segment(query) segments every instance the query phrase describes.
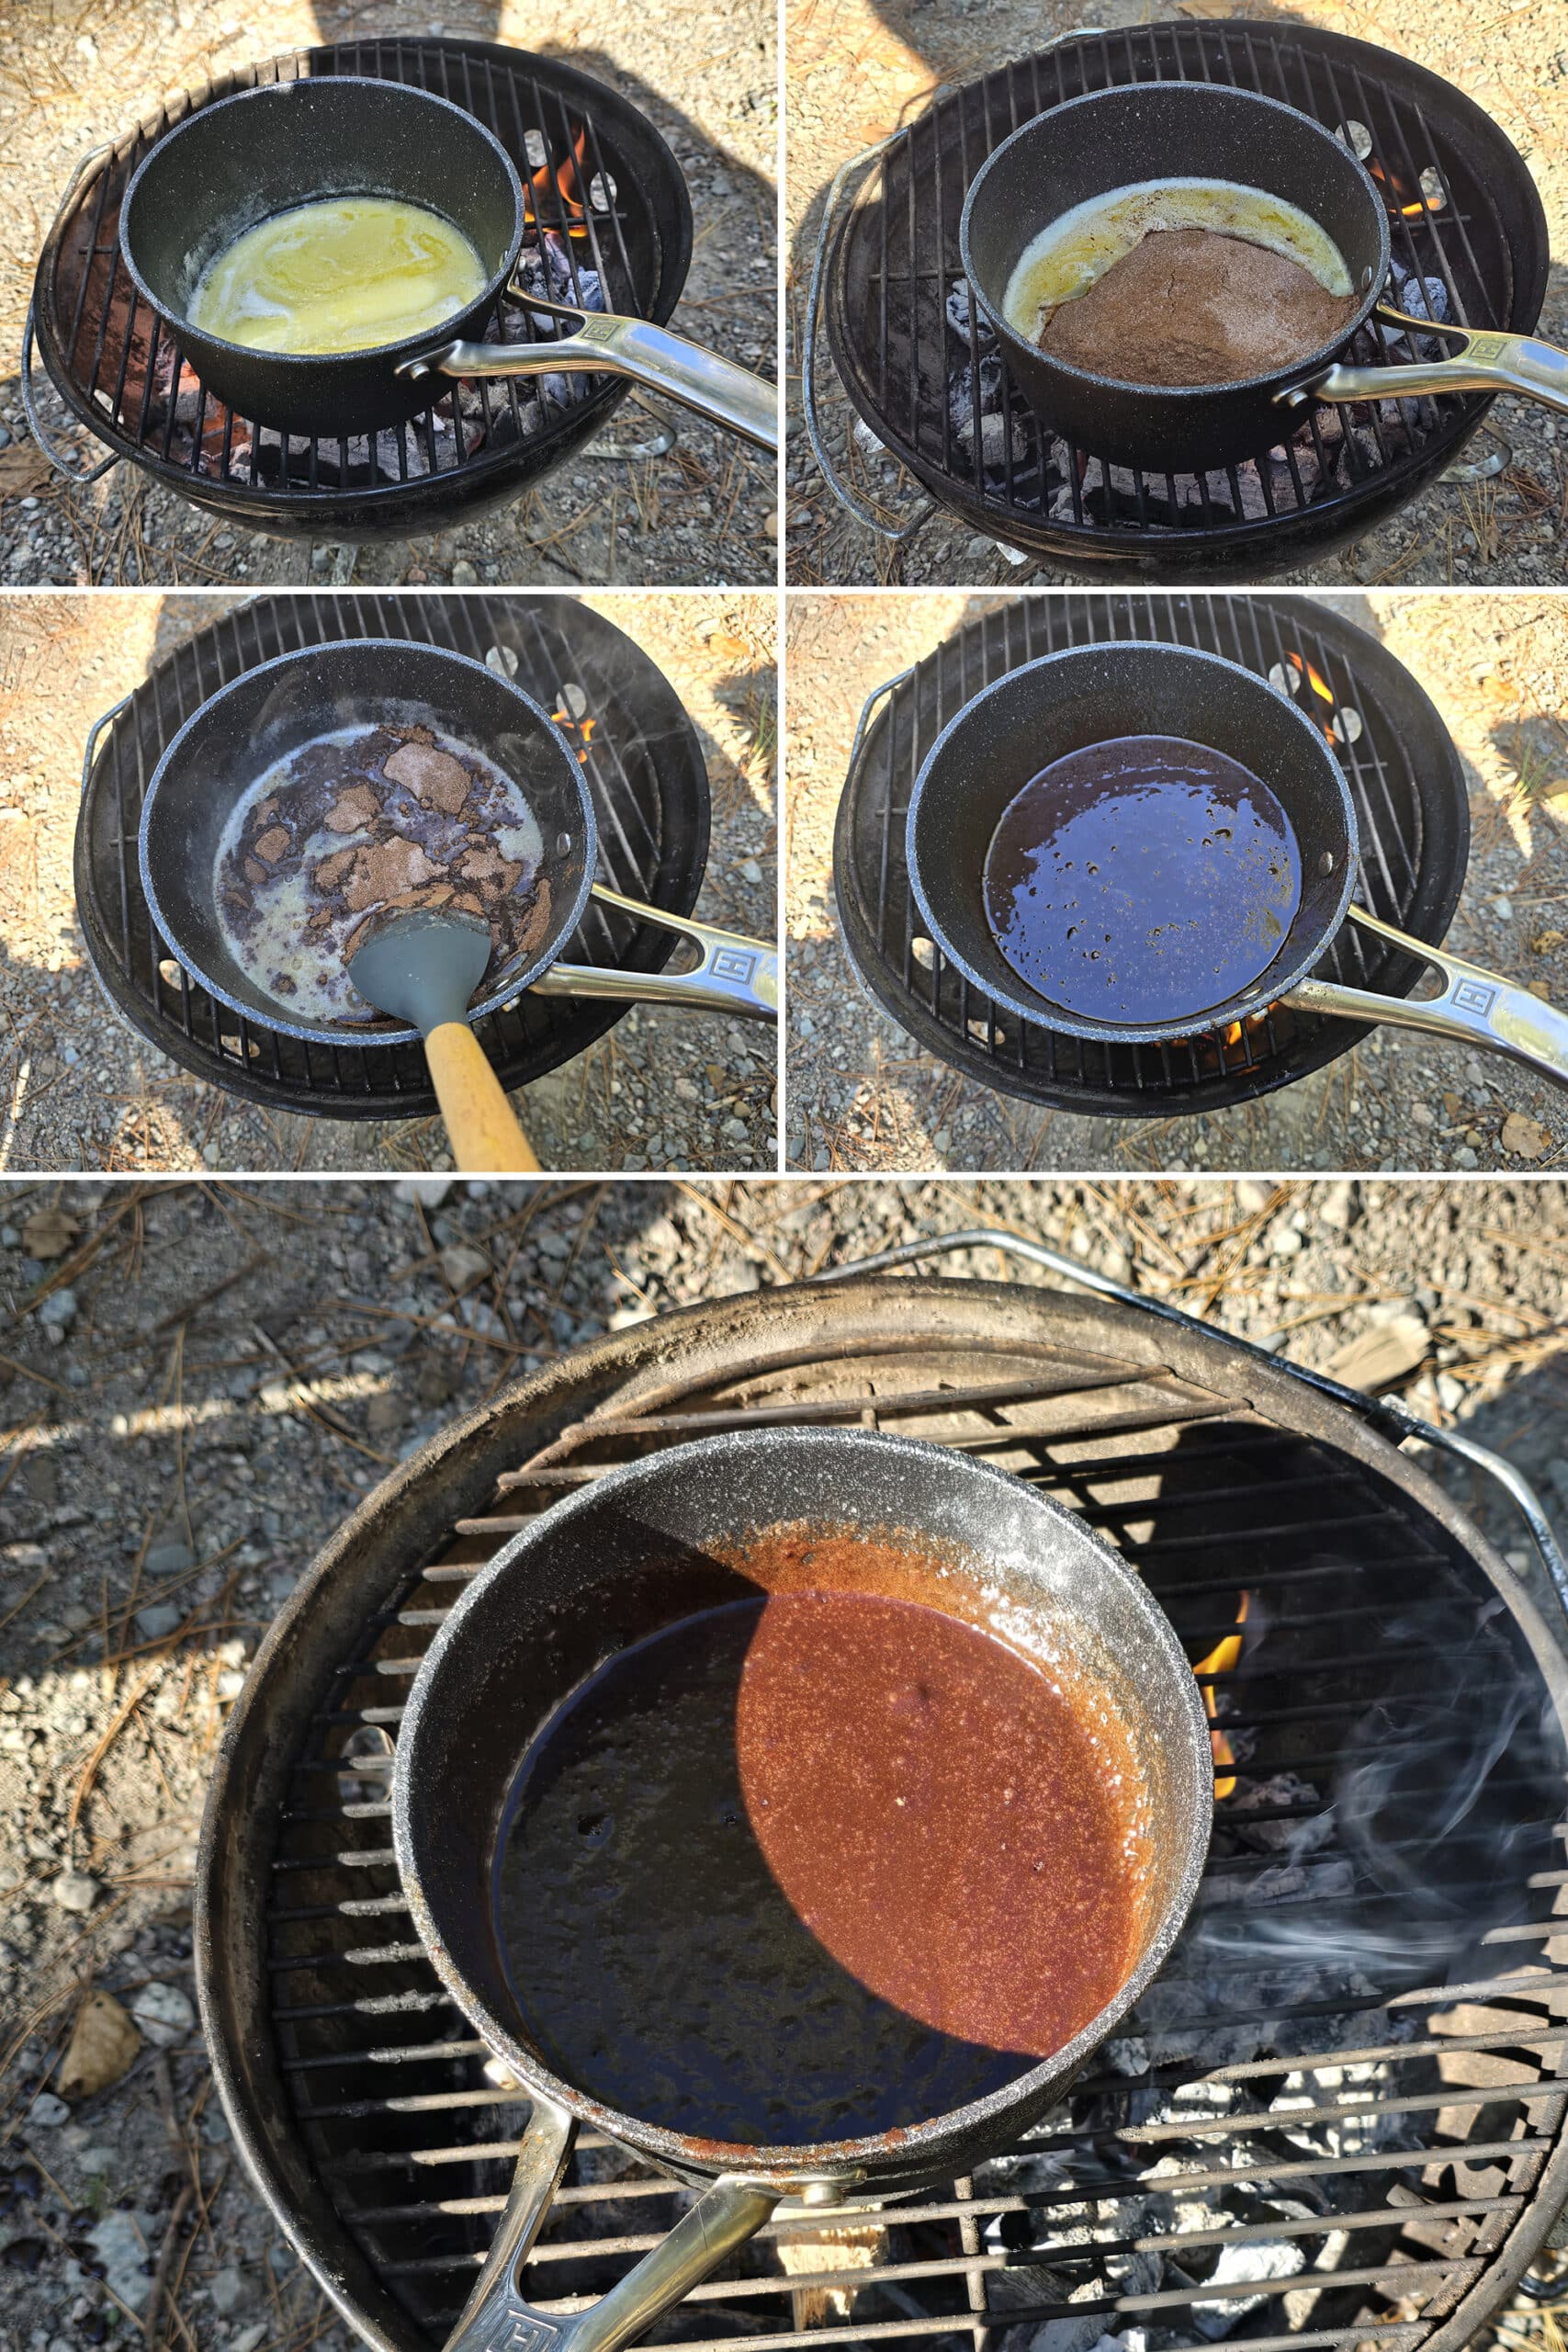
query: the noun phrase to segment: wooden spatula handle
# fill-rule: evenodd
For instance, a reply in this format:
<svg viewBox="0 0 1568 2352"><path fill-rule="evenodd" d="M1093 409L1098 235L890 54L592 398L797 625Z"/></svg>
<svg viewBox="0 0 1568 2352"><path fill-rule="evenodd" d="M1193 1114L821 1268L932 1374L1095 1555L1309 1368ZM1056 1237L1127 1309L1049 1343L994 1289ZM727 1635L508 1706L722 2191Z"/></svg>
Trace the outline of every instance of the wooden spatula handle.
<svg viewBox="0 0 1568 2352"><path fill-rule="evenodd" d="M538 1170L540 1164L525 1137L502 1087L469 1026L454 1021L434 1027L424 1040L427 1063L457 1165L464 1172L523 1172Z"/></svg>

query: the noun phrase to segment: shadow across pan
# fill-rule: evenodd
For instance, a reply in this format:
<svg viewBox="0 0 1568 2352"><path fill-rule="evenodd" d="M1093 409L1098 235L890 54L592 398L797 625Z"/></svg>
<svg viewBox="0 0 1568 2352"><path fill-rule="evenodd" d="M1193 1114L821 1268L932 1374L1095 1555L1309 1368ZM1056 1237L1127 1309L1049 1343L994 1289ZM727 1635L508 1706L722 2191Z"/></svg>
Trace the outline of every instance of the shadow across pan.
<svg viewBox="0 0 1568 2352"><path fill-rule="evenodd" d="M1359 876L1359 833L1349 790L1327 740L1303 713L1263 679L1218 655L1156 641L1127 640L1070 649L1017 668L971 699L938 735L915 780L907 818L906 848L911 890L931 940L976 989L1019 1017L1068 1035L1122 1044L1157 1044L1258 1015L1280 1001L1300 1010L1428 1031L1499 1051L1560 1084L1568 1085L1568 1019L1525 989L1399 932L1352 902ZM1035 991L999 950L987 916L986 857L1003 811L1042 769L1080 747L1151 733L1182 739L1228 755L1270 787L1294 836L1302 874L1300 900L1274 951L1252 981L1210 1004L1194 1004L1180 1023L1105 1020L1066 1007ZM1347 917L1374 932L1442 976L1441 993L1423 999L1385 997L1310 977ZM1128 922L1147 928L1180 909L1137 908Z"/></svg>
<svg viewBox="0 0 1568 2352"><path fill-rule="evenodd" d="M537 2324L579 2352L613 2352L650 2325L790 2196L815 2207L922 2186L1011 2146L1061 2095L1167 1959L1191 1904L1211 1835L1213 1769L1205 1719L1183 1647L1139 1578L1082 1520L988 1463L880 1432L805 1429L728 1433L626 1464L558 1505L505 1547L448 1614L421 1668L400 1730L393 1793L395 1854L416 1930L455 2001L533 2101L513 2192L487 2264L448 2349L533 2343ZM716 1964L700 1905L638 1937L631 1921L583 1937L581 1966L627 1995L637 1972L646 1991L629 2015L651 2044L645 2066L680 2125L616 2102L628 2068L610 2015L597 2053L589 2016L578 2064L567 2069L529 2022L528 1966L561 1925L552 1907L558 1878L538 1864L537 1928L508 1936L502 1850L520 1766L542 1731L606 1663L666 1630L761 1592L744 1568L750 1537L779 1526L857 1532L927 1564L921 1598L968 1624L1005 1623L1015 1649L1066 1660L1089 1702L1113 1715L1127 1739L1141 1818L1132 1964L1116 1994L1063 2046L1043 2059L929 2034L904 2080L863 2083L850 2109L860 2136L825 2139L813 2065L840 2040L863 2060L886 2025L873 1996L826 1971L816 2001L794 2001L761 1962L739 1972ZM543 2319L519 2299L515 2276L548 2208L580 2122L597 2128L706 2192L689 2214L599 2305ZM708 2083L713 2123L728 2120L722 2049L745 2047L748 2072L767 2076L773 2132L706 2134L699 2120ZM683 1820L615 1822L611 1891L656 1883L661 1848L678 1853ZM666 1737L698 1736L675 1693L664 1704ZM569 1813L560 1835L596 1838L601 1818Z"/></svg>
<svg viewBox="0 0 1568 2352"><path fill-rule="evenodd" d="M1275 99L1222 85L1174 82L1092 91L1024 124L991 153L969 187L959 227L964 269L1018 387L1047 425L1089 450L1134 465L1171 471L1200 471L1273 447L1295 430L1311 398L1347 401L1476 390L1510 390L1568 413L1568 355L1534 338L1440 326L1381 306L1390 266L1390 226L1384 199L1361 163L1329 129ZM1009 322L1003 304L1015 266L1042 230L1080 204L1142 182L1179 177L1231 181L1290 201L1326 231L1345 261L1357 308L1329 343L1293 356L1289 366L1233 382L1169 388L1096 375L1044 350ZM1337 359L1370 320L1420 336L1461 337L1463 349L1437 360L1350 368Z"/></svg>
<svg viewBox="0 0 1568 2352"><path fill-rule="evenodd" d="M150 780L142 805L138 846L141 878L154 924L181 965L213 998L288 1036L333 1046L417 1043L419 1030L380 1018L355 1023L302 1019L288 1001L263 989L238 959L220 916L214 876L224 829L237 802L276 761L323 733L355 725L423 725L465 742L515 782L527 798L543 842L541 870L551 889L549 922L534 948L489 975L468 1016L476 1021L534 987L542 993L665 1003L777 1019L776 960L770 945L653 908L594 884L598 827L577 753L543 707L513 683L471 658L412 640L357 639L303 648L247 671L205 701L170 741ZM701 961L688 973L636 972L562 964L559 952L581 921L590 896L695 941Z"/></svg>
<svg viewBox="0 0 1568 2352"><path fill-rule="evenodd" d="M243 416L301 435L355 435L411 418L441 394L444 379L591 371L626 374L769 449L777 448L777 396L773 385L646 320L584 311L519 292L530 310L576 325L575 334L518 345L473 343L511 283L529 229L539 229L514 166L500 142L476 118L446 100L408 85L346 75L260 85L193 112L153 145L132 176L119 215L119 248L130 277L209 388ZM243 233L277 213L328 197L391 198L437 213L464 232L488 275L480 297L459 314L418 336L359 350L310 355L249 348L193 326L188 308L204 269Z"/></svg>

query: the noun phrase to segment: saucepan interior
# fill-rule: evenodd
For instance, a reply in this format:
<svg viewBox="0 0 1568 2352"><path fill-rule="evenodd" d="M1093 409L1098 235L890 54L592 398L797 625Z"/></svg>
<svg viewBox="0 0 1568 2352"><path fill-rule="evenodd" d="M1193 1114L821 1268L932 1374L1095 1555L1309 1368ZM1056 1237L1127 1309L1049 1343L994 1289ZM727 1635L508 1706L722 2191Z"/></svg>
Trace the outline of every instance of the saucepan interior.
<svg viewBox="0 0 1568 2352"><path fill-rule="evenodd" d="M366 430L428 406L431 389L400 382L395 367L437 342L479 334L516 263L525 223L521 180L504 148L477 119L446 99L405 85L351 75L260 85L197 110L155 143L133 175L120 211L121 253L134 282L167 321L209 387L256 421L317 431ZM280 212L314 201L343 197L385 197L441 215L467 236L487 274L482 293L436 332L339 354L299 355L253 349L195 328L187 315L196 288L208 266L243 234Z"/></svg>
<svg viewBox="0 0 1568 2352"><path fill-rule="evenodd" d="M479 662L412 641L363 639L324 643L258 665L209 698L176 733L153 773L142 807L138 852L142 883L155 926L187 972L217 1000L289 1035L331 1045L412 1042L418 1032L387 1021L359 1023L302 1020L285 999L265 990L239 961L221 915L213 876L224 831L235 804L276 762L320 735L355 725L423 726L455 739L487 759L523 790L540 831L551 910L547 928L528 956L489 979L478 1012L519 993L553 960L581 918L594 874L597 831L579 762L552 719L529 695Z"/></svg>
<svg viewBox="0 0 1568 2352"><path fill-rule="evenodd" d="M862 1430L739 1432L665 1452L608 1475L516 1538L463 1596L426 1657L400 1733L393 1818L400 1869L425 1948L468 2018L526 2082L676 2170L714 2171L743 2155L749 2169L871 2165L879 2179L920 2177L944 2159L1010 2144L1063 2088L1165 1960L1202 1870L1212 1816L1212 1754L1192 1675L1174 1632L1141 1582L1082 1521L1004 1473L949 1451ZM604 2096L604 2082L626 2079L626 2044L649 2030L642 2013L616 2014L618 1911L578 1956L586 2006L570 2071L528 2021L529 1971L554 1951L553 1888L566 1889L576 1840L636 1839L615 1861L617 1896L634 1865L649 1886L681 1858L682 1822L649 1805L631 1819L591 1804L561 1826L559 1874L544 1863L525 1917L510 1911L504 1855L519 1762L544 1724L605 1662L677 1623L805 1579L924 1601L1041 1658L1124 1737L1135 1828L1134 1954L1118 1992L1073 2040L1043 2060L906 2028L893 2085L883 2074L879 2130L855 2138L819 2130L834 2064L818 2009L781 2018L772 1964L714 1967L701 1920L681 1922L656 1962L680 2018L637 2063L652 2088L637 2111ZM728 2117L721 2046L739 2033L778 2056L773 2136L671 2126L652 2111L663 2100ZM761 1532L784 1528L826 1537L849 1532L889 1547L845 1546L838 1565L776 1566ZM850 1988L844 2046L851 2075L889 2027L886 2008ZM669 1689L646 1731L666 1744L700 1738L696 1703ZM736 1885L754 1862L742 1806L716 1784L711 1802L732 1805Z"/></svg>
<svg viewBox="0 0 1568 2352"><path fill-rule="evenodd" d="M1344 915L1354 882L1357 849L1354 810L1344 777L1322 732L1268 682L1216 655L1150 641L1129 640L1072 649L1017 668L971 700L937 737L917 776L908 816L906 848L910 886L931 939L978 989L1023 1018L1079 1035L1152 1043L1172 1034L1170 1027L1098 1020L1069 1012L1028 986L999 950L987 919L984 881L987 854L1002 812L1034 775L1074 750L1123 737L1158 734L1204 745L1235 759L1272 789L1294 834L1302 873L1300 902L1269 961L1248 988L1202 1010L1201 1026L1216 1025L1279 997L1309 972Z"/></svg>
<svg viewBox="0 0 1568 2352"><path fill-rule="evenodd" d="M1387 213L1374 184L1350 149L1312 119L1273 99L1219 85L1140 84L1087 94L1026 123L993 152L970 186L959 227L962 262L986 318L1000 341L1019 387L1050 423L1097 452L1180 466L1281 435L1272 393L1328 361L1371 312L1387 276L1390 255ZM1156 386L1100 377L1043 351L1009 322L1003 307L1010 277L1022 254L1042 231L1078 205L1134 184L1178 177L1230 181L1286 200L1312 218L1332 239L1347 266L1358 309L1328 342L1293 355L1289 368L1217 386Z"/></svg>

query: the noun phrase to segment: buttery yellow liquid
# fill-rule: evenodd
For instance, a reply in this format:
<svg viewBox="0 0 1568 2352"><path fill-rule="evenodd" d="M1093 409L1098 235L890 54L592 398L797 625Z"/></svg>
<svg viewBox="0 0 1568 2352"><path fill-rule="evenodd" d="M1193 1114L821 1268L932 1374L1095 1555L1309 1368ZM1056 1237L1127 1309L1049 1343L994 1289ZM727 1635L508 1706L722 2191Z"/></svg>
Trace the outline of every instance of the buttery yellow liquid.
<svg viewBox="0 0 1568 2352"><path fill-rule="evenodd" d="M468 307L483 288L488 275L476 249L452 223L423 208L378 197L321 199L276 215L248 231L208 265L190 303L190 322L206 333L248 347L299 355L321 355L394 344L433 329Z"/></svg>
<svg viewBox="0 0 1568 2352"><path fill-rule="evenodd" d="M1033 342L1057 307L1083 293L1152 232L1205 229L1239 238L1301 264L1328 293L1348 296L1352 290L1349 274L1337 247L1316 221L1294 205L1261 191L1226 181L1180 178L1134 184L1088 200L1051 222L1025 248L1008 282L1002 313L1015 331Z"/></svg>

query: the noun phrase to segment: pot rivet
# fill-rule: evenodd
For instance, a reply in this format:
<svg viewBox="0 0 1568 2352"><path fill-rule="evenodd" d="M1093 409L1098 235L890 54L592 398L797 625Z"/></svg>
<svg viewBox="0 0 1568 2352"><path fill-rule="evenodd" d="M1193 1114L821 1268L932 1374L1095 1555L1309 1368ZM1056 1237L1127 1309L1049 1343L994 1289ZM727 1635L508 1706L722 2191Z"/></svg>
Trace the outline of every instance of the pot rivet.
<svg viewBox="0 0 1568 2352"><path fill-rule="evenodd" d="M565 855L570 853L572 847L572 838L569 832L562 831L557 837L555 846L558 855Z"/></svg>
<svg viewBox="0 0 1568 2352"><path fill-rule="evenodd" d="M1320 873L1325 876L1333 872L1335 865L1335 859L1332 853L1326 851L1322 854L1319 863Z"/></svg>

